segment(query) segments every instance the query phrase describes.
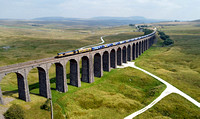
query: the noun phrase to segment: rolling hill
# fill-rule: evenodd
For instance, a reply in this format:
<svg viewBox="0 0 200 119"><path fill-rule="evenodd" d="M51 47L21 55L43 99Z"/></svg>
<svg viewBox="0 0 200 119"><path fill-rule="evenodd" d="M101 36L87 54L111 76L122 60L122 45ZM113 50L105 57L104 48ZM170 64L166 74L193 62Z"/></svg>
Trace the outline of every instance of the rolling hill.
<svg viewBox="0 0 200 119"><path fill-rule="evenodd" d="M58 22L62 23L60 22L67 24L76 24L80 25L78 24L87 25L100 25L111 26L122 25L131 24L148 23L152 23L159 22L162 20L148 19L144 17L139 16L125 17L112 17L106 16L102 16L100 17L96 17L84 19L82 18L73 18L57 17L43 17L32 19L36 22L41 21L39 22L45 21Z"/></svg>
<svg viewBox="0 0 200 119"><path fill-rule="evenodd" d="M196 19L198 20L194 20L191 22L200 22L200 19Z"/></svg>

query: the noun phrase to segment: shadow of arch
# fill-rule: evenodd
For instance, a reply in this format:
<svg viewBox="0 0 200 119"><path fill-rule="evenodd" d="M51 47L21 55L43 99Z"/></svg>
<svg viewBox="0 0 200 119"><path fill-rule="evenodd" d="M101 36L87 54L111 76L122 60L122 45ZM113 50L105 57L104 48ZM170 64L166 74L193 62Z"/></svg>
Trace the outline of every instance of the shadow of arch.
<svg viewBox="0 0 200 119"><path fill-rule="evenodd" d="M142 41L142 44L141 53L145 52L144 51L144 41Z"/></svg>
<svg viewBox="0 0 200 119"><path fill-rule="evenodd" d="M127 55L126 46L124 46L122 50L123 59L122 57L123 60L123 63L127 63Z"/></svg>
<svg viewBox="0 0 200 119"><path fill-rule="evenodd" d="M139 45L139 55L141 55L141 49L142 45L140 40Z"/></svg>
<svg viewBox="0 0 200 119"><path fill-rule="evenodd" d="M120 46L117 50L117 65L122 65L122 52Z"/></svg>
<svg viewBox="0 0 200 119"><path fill-rule="evenodd" d="M101 55L98 53L97 52L94 56L94 76L97 77L101 77L102 76L101 67L102 63L101 65Z"/></svg>
<svg viewBox="0 0 200 119"><path fill-rule="evenodd" d="M89 83L89 58L87 56L83 56L82 59L82 74L81 79L84 83L85 82Z"/></svg>
<svg viewBox="0 0 200 119"><path fill-rule="evenodd" d="M128 45L127 50L127 61L131 61L131 47L132 46Z"/></svg>
<svg viewBox="0 0 200 119"><path fill-rule="evenodd" d="M135 60L136 58L136 47L135 43L133 43L132 48L132 59Z"/></svg>
<svg viewBox="0 0 200 119"><path fill-rule="evenodd" d="M80 79L79 64L78 65L79 61L78 63L75 59L71 59L70 62L70 85L77 86L75 87L80 87L81 85Z"/></svg>
<svg viewBox="0 0 200 119"><path fill-rule="evenodd" d="M116 68L116 64L114 63L116 63L115 58L116 57L115 54L115 50L113 48L110 53L110 65L112 68Z"/></svg>
<svg viewBox="0 0 200 119"><path fill-rule="evenodd" d="M44 96L42 97L50 98L51 97L50 94L51 96L50 88L50 84L48 70L47 72L44 68L40 67L37 67L39 76L39 95Z"/></svg>
<svg viewBox="0 0 200 119"><path fill-rule="evenodd" d="M56 84L56 90L60 92L67 92L68 86L67 88L66 73L66 67L62 65L64 64L59 63L55 63L56 75L55 81L54 79L50 80L52 84L53 83L55 82Z"/></svg>
<svg viewBox="0 0 200 119"><path fill-rule="evenodd" d="M136 46L136 58L138 58L139 54L139 45L137 41Z"/></svg>
<svg viewBox="0 0 200 119"><path fill-rule="evenodd" d="M109 55L108 51L105 51L103 54L103 70L106 71L110 71L109 62Z"/></svg>

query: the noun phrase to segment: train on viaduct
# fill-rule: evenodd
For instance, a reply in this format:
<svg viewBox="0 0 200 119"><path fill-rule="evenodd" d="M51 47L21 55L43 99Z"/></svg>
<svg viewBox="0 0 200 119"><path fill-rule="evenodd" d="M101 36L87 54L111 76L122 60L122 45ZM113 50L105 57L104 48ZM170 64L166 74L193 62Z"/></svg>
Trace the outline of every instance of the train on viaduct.
<svg viewBox="0 0 200 119"><path fill-rule="evenodd" d="M39 95L47 98L51 98L51 92L49 76L49 69L54 63L56 67L56 90L64 93L68 91L66 72L66 66L67 62L70 62L70 84L77 87L81 87L81 82L94 83L94 77L103 77L103 71L109 71L113 68L115 68L123 63L134 60L145 51L151 47L154 42L155 34L148 37L118 45L97 50L83 53L65 57L59 58L49 58L32 61L11 65L0 67L0 82L4 76L10 73L16 73L17 77L18 91L18 98L23 100L27 102L31 101L30 97L29 86L28 82L27 77L31 69L36 68L38 69L39 81ZM0 104L4 104L2 92L0 87ZM80 70L79 61L82 60L82 74L80 78Z"/></svg>

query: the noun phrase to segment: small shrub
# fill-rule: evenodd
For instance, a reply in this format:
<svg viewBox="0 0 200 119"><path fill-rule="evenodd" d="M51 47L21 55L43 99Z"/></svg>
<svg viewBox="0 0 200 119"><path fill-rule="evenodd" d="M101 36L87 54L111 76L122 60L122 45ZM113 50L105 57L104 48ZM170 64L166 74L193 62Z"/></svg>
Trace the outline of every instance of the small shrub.
<svg viewBox="0 0 200 119"><path fill-rule="evenodd" d="M49 111L50 111L51 107L50 106L50 99L46 99L48 100L39 108Z"/></svg>
<svg viewBox="0 0 200 119"><path fill-rule="evenodd" d="M135 24L129 24L129 26L135 26Z"/></svg>
<svg viewBox="0 0 200 119"><path fill-rule="evenodd" d="M163 46L168 45L170 45L174 43L174 41L170 39L170 36L166 35L164 32L158 31L159 34L161 39L164 40L163 45Z"/></svg>
<svg viewBox="0 0 200 119"><path fill-rule="evenodd" d="M166 40L167 39L165 35L161 35L160 37L162 40Z"/></svg>
<svg viewBox="0 0 200 119"><path fill-rule="evenodd" d="M20 105L14 104L4 113L5 118L8 119L24 119L24 110L23 109Z"/></svg>
<svg viewBox="0 0 200 119"><path fill-rule="evenodd" d="M169 39L166 39L163 43L163 45L170 45L174 43L174 41L168 38Z"/></svg>
<svg viewBox="0 0 200 119"><path fill-rule="evenodd" d="M153 32L153 30L147 29L143 29L144 35L145 35L149 34Z"/></svg>
<svg viewBox="0 0 200 119"><path fill-rule="evenodd" d="M161 31L158 31L159 35L162 36L163 35L164 37L165 33Z"/></svg>
<svg viewBox="0 0 200 119"><path fill-rule="evenodd" d="M167 38L169 38L169 36L167 35L164 36Z"/></svg>

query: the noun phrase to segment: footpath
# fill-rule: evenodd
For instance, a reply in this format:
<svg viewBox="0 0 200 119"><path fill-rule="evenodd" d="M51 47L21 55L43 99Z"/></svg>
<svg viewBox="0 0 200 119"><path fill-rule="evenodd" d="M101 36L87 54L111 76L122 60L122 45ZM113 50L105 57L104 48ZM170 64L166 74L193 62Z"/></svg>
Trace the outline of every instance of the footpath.
<svg viewBox="0 0 200 119"><path fill-rule="evenodd" d="M123 62L122 66L118 66L117 68L119 68L132 67L141 71L151 76L160 81L168 87L161 93L161 95L148 105L140 110L139 110L124 118L125 119L131 119L144 112L150 108L161 100L166 96L172 93L174 93L178 94L182 96L191 102L195 105L200 108L200 103L195 100L188 95L178 89L164 80L149 72L136 66L135 67L135 62L129 62L125 64Z"/></svg>

